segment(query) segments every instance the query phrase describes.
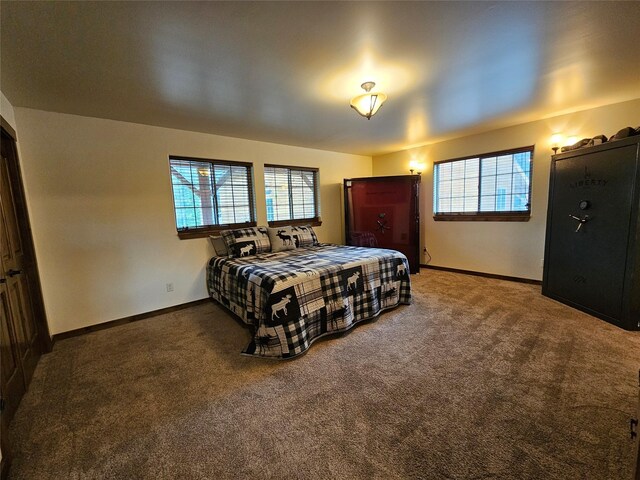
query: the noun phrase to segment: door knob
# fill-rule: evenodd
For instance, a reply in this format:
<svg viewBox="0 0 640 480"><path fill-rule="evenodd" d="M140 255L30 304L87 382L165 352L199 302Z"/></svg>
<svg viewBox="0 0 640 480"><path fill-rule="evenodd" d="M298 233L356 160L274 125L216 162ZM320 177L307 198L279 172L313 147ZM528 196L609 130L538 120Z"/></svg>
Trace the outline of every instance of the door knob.
<svg viewBox="0 0 640 480"><path fill-rule="evenodd" d="M6 273L9 277L12 277L22 273L22 271L20 270L9 269Z"/></svg>

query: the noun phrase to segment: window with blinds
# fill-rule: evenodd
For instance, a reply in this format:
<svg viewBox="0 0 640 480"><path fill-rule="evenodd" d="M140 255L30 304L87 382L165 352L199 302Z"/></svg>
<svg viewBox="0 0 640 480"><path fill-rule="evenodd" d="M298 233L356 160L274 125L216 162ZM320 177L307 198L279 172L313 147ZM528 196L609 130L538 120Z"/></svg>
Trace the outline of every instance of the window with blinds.
<svg viewBox="0 0 640 480"><path fill-rule="evenodd" d="M256 225L252 179L252 164L246 163L170 156L170 166L177 232L181 238L205 236L216 230Z"/></svg>
<svg viewBox="0 0 640 480"><path fill-rule="evenodd" d="M319 194L318 169L308 168L271 165L264 166L266 206L267 210L267 219L270 225L303 223L320 224L319 203Z"/></svg>
<svg viewBox="0 0 640 480"><path fill-rule="evenodd" d="M531 207L531 178L533 151L532 146L434 163L434 220L526 220L530 217Z"/></svg>

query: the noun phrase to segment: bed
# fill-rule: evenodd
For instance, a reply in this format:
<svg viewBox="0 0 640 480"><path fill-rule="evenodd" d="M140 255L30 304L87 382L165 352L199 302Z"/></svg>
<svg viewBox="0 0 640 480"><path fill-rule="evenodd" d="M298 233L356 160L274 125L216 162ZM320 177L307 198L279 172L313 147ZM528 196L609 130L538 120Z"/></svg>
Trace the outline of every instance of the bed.
<svg viewBox="0 0 640 480"><path fill-rule="evenodd" d="M408 261L402 253L392 250L323 244L319 244L276 253L268 252L234 258L225 256L212 258L207 265L207 284L209 295L253 328L253 338L242 353L248 355L284 359L296 357L306 351L315 340L329 334L346 331L358 323L375 317L383 311L411 301L411 292Z"/></svg>

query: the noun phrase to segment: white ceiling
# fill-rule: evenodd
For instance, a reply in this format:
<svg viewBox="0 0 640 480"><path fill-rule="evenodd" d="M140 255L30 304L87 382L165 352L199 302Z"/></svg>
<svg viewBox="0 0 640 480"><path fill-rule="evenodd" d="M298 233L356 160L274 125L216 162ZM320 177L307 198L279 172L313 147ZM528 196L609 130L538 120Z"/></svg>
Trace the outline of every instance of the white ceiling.
<svg viewBox="0 0 640 480"><path fill-rule="evenodd" d="M118 2L1 2L0 89L14 106L113 119L321 149L371 155L629 99L640 98L640 2ZM369 122L349 108L349 98L362 92L360 84L371 79L390 99Z"/></svg>

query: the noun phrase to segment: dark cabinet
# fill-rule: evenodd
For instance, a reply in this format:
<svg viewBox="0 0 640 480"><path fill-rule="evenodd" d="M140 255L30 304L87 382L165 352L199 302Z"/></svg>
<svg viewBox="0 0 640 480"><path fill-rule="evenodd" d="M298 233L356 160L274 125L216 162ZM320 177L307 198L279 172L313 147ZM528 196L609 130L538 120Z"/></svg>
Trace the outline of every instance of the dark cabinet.
<svg viewBox="0 0 640 480"><path fill-rule="evenodd" d="M406 175L402 176L391 176L344 179L345 219L346 245L375 247L391 249L402 252L408 259L411 273L417 273L419 269L419 205L420 175Z"/></svg>
<svg viewBox="0 0 640 480"><path fill-rule="evenodd" d="M552 158L542 294L548 296L629 330L640 330L640 256L638 251L640 186L639 165L639 136L557 155Z"/></svg>

